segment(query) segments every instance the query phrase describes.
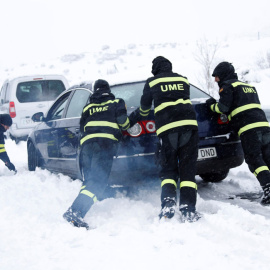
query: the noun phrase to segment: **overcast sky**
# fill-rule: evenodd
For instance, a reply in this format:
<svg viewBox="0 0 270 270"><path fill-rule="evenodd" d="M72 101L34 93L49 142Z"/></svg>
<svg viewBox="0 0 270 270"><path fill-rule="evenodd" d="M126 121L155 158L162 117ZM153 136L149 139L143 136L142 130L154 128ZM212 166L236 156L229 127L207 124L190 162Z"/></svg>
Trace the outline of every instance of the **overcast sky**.
<svg viewBox="0 0 270 270"><path fill-rule="evenodd" d="M270 0L228 0L224 1L210 0L138 0L134 1L120 0L10 0L6 1L1 0L1 11L0 20L1 42L0 57L1 61L7 61L12 59L20 59L24 62L28 59L39 58L73 52L90 51L100 45L115 43L125 45L132 43L179 42L195 40L202 36L209 38L216 38L247 34L256 36L259 31L261 35L270 35L270 21L269 16Z"/></svg>

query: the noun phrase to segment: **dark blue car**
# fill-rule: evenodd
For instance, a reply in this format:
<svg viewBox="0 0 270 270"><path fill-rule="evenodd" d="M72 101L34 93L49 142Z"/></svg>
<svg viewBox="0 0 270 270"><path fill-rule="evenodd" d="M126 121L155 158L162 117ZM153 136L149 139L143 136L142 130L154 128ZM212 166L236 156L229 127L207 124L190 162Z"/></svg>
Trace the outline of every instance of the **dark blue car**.
<svg viewBox="0 0 270 270"><path fill-rule="evenodd" d="M57 173L62 173L76 179L82 179L81 171L80 148L80 134L79 123L81 114L83 107L87 104L92 93L91 84L85 85L75 86L67 90L60 95L51 107L45 116L41 113L33 114L32 120L42 122L34 128L30 134L27 141L28 159L28 167L30 171L34 171L38 167L44 168ZM240 141L236 134L231 132L226 116L219 116L211 112L207 107L205 101L209 97L206 93L190 84L191 100L196 112L198 122L200 139L197 166L197 173L203 180L215 182L223 180L227 175L231 168L241 165L244 159ZM149 176L158 176L158 139L155 132L155 125L153 109L147 119L138 123L126 132L124 132L118 148L117 156L115 156L112 171L110 177L111 184L126 184L131 183L137 180L144 181ZM125 100L129 114L140 105L140 99L145 81L136 82L114 85L110 87L116 97L120 97Z"/></svg>

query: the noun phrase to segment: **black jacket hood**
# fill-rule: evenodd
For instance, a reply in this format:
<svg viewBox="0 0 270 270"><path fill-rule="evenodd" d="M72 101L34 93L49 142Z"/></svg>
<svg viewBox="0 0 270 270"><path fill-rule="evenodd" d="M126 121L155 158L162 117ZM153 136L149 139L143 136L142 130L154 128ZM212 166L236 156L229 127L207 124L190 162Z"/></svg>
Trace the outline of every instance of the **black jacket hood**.
<svg viewBox="0 0 270 270"><path fill-rule="evenodd" d="M96 91L98 92L94 92L90 98L90 103L100 103L105 102L109 100L114 100L115 98L115 96L110 92Z"/></svg>
<svg viewBox="0 0 270 270"><path fill-rule="evenodd" d="M170 61L164 57L162 56L157 56L152 62L152 73L154 76L160 73L167 72L172 72L172 65Z"/></svg>
<svg viewBox="0 0 270 270"><path fill-rule="evenodd" d="M231 63L227 62L221 62L221 63L217 65L213 72L212 76L214 77L218 76L220 80L218 83L219 87L220 86L224 83L222 82L233 79L238 79L237 73L235 73L235 71L234 67Z"/></svg>

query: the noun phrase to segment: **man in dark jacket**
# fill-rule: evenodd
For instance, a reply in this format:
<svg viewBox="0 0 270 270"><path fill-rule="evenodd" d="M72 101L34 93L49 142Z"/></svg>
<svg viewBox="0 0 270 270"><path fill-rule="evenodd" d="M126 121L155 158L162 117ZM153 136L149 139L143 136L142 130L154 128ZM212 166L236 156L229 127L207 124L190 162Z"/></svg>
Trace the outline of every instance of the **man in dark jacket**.
<svg viewBox="0 0 270 270"><path fill-rule="evenodd" d="M4 162L6 167L10 170L16 172L15 166L11 163L9 158L5 149L4 132L6 132L12 124L12 119L9 114L0 114L0 159Z"/></svg>
<svg viewBox="0 0 270 270"><path fill-rule="evenodd" d="M214 70L212 76L214 77L220 88L219 92L220 98L218 103L212 98L208 99L207 102L212 111L219 113L224 113L228 115L228 118L233 129L240 137L245 157L245 160L248 165L250 170L257 178L264 192L261 202L262 205L270 205L270 132L269 123L261 106L256 88L246 83L239 81L238 77L232 64L228 62L220 62Z"/></svg>
<svg viewBox="0 0 270 270"><path fill-rule="evenodd" d="M153 77L148 78L145 85L141 99L140 115L144 117L148 115L151 109L152 103L154 100L154 108L156 129L156 133L160 140L161 146L160 161L161 169L160 174L162 191L161 192L161 210L160 217L170 218L174 217L176 204L176 194L178 179L180 177L180 207L181 217L183 221L193 222L199 219L199 215L196 210L197 185L195 179L196 167L196 163L198 152L198 130L196 116L190 100L190 86L187 78L176 73L172 72L172 63L161 55L153 60L152 71Z"/></svg>
<svg viewBox="0 0 270 270"><path fill-rule="evenodd" d="M84 217L94 203L101 198L104 191L107 185L113 161L113 158L116 153L116 149L117 143L121 137L121 129L124 130L128 129L130 125L124 100L114 96L111 92L108 82L104 80L96 80L93 87L94 92L90 99L90 103L85 106L82 113L80 123L80 128L82 135L80 143L82 148L81 152L82 158L82 164L84 179L83 185L77 197L69 209L65 213L63 217L72 224L77 227L84 227L89 228L88 224L83 219Z"/></svg>

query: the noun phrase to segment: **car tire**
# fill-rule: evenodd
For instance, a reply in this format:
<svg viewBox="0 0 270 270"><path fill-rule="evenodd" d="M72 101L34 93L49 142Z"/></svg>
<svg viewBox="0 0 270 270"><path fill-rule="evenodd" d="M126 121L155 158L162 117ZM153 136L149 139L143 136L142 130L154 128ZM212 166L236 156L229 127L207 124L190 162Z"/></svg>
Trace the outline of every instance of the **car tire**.
<svg viewBox="0 0 270 270"><path fill-rule="evenodd" d="M31 171L35 171L38 164L38 159L37 152L33 143L31 142L30 142L27 147L28 157L28 170Z"/></svg>
<svg viewBox="0 0 270 270"><path fill-rule="evenodd" d="M229 169L225 171L211 172L213 173L207 173L199 175L203 180L203 181L208 182L219 182L225 179L227 176L229 172Z"/></svg>

